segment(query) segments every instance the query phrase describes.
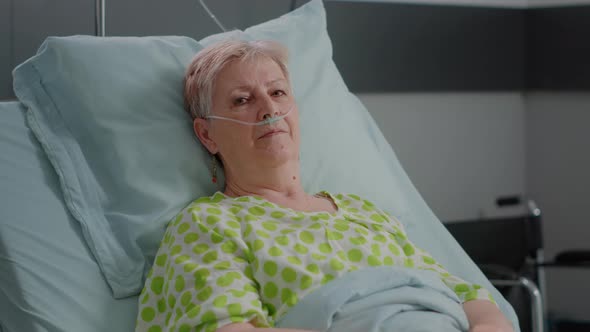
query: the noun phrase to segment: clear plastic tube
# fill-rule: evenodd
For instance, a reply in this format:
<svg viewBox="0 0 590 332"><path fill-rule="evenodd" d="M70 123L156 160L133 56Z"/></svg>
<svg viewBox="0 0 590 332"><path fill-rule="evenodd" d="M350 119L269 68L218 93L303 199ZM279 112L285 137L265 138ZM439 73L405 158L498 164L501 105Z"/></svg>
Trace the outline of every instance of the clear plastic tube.
<svg viewBox="0 0 590 332"><path fill-rule="evenodd" d="M251 122L243 121L225 117L217 116L208 116L205 118L210 119L216 119L229 121L245 125L256 126L258 126L269 125L273 123L281 120L287 116L293 110L294 106L292 106L287 112L281 115L273 117L271 116L261 121L257 122Z"/></svg>

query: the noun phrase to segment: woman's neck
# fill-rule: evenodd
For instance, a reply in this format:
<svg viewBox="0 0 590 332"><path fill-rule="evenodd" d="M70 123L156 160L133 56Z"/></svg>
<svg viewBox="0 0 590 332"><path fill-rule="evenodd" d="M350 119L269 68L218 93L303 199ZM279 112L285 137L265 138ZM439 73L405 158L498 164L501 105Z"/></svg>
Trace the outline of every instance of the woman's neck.
<svg viewBox="0 0 590 332"><path fill-rule="evenodd" d="M257 169L256 171L243 169L237 172L230 169L226 169L226 186L224 192L226 195L234 197L243 196L259 196L269 200L269 201L278 203L286 201L298 201L306 199L306 194L301 183L300 174L298 164L285 164L280 166L266 169Z"/></svg>
<svg viewBox="0 0 590 332"><path fill-rule="evenodd" d="M278 205L299 211L314 212L322 211L332 213L336 212L338 208L334 202L330 199L321 198L310 195L304 191L299 174L299 165L297 162L294 167L274 168L262 171L242 170L246 173L237 175L231 171L227 171L226 180L225 194L231 197L248 196L258 196Z"/></svg>

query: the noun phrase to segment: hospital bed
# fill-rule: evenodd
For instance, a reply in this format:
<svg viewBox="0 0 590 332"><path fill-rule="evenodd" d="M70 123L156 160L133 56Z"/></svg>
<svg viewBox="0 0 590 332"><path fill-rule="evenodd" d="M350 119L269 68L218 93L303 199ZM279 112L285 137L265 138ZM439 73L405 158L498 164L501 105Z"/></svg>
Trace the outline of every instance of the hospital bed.
<svg viewBox="0 0 590 332"><path fill-rule="evenodd" d="M185 66L199 49L222 38L271 39L282 42L290 51L289 67L295 95L300 111L302 181L307 191L351 192L367 197L401 220L413 241L428 251L452 273L490 289L500 308L519 331L517 319L512 308L458 244L428 207L402 168L394 152L363 105L348 90L332 60L332 51L322 1L313 1L281 17L240 31L220 33L197 41L184 37L109 37L77 36L46 39L36 55L14 70L14 91L19 100L0 104L0 331L132 331L136 320L138 295L168 221L189 202L202 195L209 195L218 189L210 182L207 155L194 140L190 124L183 109L181 89Z"/></svg>

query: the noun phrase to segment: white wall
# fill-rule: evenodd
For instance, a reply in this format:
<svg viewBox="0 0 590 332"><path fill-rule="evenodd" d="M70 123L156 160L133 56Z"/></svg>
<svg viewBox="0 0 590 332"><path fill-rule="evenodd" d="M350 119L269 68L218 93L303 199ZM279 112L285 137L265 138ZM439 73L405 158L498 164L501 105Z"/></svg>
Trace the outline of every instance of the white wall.
<svg viewBox="0 0 590 332"><path fill-rule="evenodd" d="M543 216L546 254L548 258L553 258L556 253L568 249L590 249L590 212L588 208L590 201L590 93L528 93L526 97L527 132L526 139L527 161L527 190L538 203L542 210ZM547 270L548 302L550 311L566 317L590 320L590 310L587 305L590 297L590 269L554 269Z"/></svg>
<svg viewBox="0 0 590 332"><path fill-rule="evenodd" d="M402 164L417 188L438 217L443 221L473 219L484 216L514 215L521 209L499 209L494 205L497 196L525 194L525 166L524 127L525 105L521 92L508 93L415 93L393 94L363 94L359 96L379 125L385 136L394 148Z"/></svg>

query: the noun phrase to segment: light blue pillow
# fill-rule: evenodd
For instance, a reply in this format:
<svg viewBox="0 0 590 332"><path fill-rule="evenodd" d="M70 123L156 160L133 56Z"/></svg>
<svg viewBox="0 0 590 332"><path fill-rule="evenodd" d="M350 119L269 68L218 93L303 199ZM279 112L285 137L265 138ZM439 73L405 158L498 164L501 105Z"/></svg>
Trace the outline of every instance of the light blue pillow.
<svg viewBox="0 0 590 332"><path fill-rule="evenodd" d="M128 332L133 330L137 311L137 297L115 300L81 233L80 224L71 217L64 203L56 174L41 147L25 123L25 111L23 106L16 102L1 102L0 108L0 325L3 332L40 331Z"/></svg>
<svg viewBox="0 0 590 332"><path fill-rule="evenodd" d="M193 137L190 123L182 108L181 83L184 70L194 53L205 45L227 37L276 40L288 47L290 55L289 67L295 94L301 114L301 155L303 184L309 192L324 190L355 193L368 198L401 219L414 242L430 252L453 273L491 289L506 313L513 319L512 311L430 211L403 170L393 151L362 104L348 90L332 60L332 48L326 28L326 19L322 1L315 0L286 15L239 32L211 36L199 42L179 37L116 38L76 37L47 39L38 55L15 69L15 93L30 109L27 122L41 142L57 172L68 208L80 223L86 240L115 296L120 297L138 293L143 284L142 274L151 264L167 221L193 198L211 194L216 188L210 183L209 158Z"/></svg>
<svg viewBox="0 0 590 332"><path fill-rule="evenodd" d="M207 194L214 190L208 175L207 165L203 161L206 155L193 138L190 122L182 107L182 79L186 65L201 46L193 39L182 37L104 38L77 36L62 38L49 37L35 56L14 70L14 89L18 99L30 109L27 115L28 124L41 143L58 175L66 204L74 218L80 222L84 236L114 294L118 298L136 294L142 286L142 277L156 251L166 222L196 196Z"/></svg>

